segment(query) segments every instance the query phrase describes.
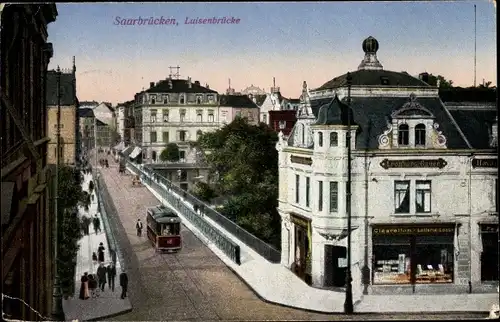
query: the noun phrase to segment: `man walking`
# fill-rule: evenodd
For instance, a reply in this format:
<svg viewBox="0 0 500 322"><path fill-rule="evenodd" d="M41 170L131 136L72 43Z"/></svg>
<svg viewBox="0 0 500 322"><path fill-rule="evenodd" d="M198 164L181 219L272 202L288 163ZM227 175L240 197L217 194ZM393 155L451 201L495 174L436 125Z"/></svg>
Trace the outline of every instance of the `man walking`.
<svg viewBox="0 0 500 322"><path fill-rule="evenodd" d="M98 269L97 270L97 274L99 286L100 289L101 287L101 291L104 291L105 286L106 282L106 269L103 264L100 264Z"/></svg>
<svg viewBox="0 0 500 322"><path fill-rule="evenodd" d="M143 225L140 219L138 219L136 225L137 232L137 236L140 237L142 236L142 233Z"/></svg>
<svg viewBox="0 0 500 322"><path fill-rule="evenodd" d="M114 264L112 262L107 268L107 274L109 287L114 293L115 286L116 268Z"/></svg>
<svg viewBox="0 0 500 322"><path fill-rule="evenodd" d="M93 224L96 235L99 232L101 232L100 223L100 221L96 214L93 219Z"/></svg>
<svg viewBox="0 0 500 322"><path fill-rule="evenodd" d="M128 281L128 277L124 269L120 275L120 285L122 289L121 298L122 299L126 298L127 296Z"/></svg>

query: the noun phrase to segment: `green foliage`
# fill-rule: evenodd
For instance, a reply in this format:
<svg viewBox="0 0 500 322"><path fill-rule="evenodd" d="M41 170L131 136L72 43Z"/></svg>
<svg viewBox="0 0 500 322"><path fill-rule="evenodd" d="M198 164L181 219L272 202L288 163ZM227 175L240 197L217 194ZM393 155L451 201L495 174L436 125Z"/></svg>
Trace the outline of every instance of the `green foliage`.
<svg viewBox="0 0 500 322"><path fill-rule="evenodd" d="M178 145L174 143L168 143L164 150L161 152L160 157L159 157L161 161L165 161L174 162L179 160L180 158L180 154Z"/></svg>
<svg viewBox="0 0 500 322"><path fill-rule="evenodd" d="M77 253L79 248L78 241L82 236L81 231L80 219L78 217L77 210L78 206L89 209L90 199L89 195L84 192L81 186L83 180L83 176L80 171L75 168L67 166L63 166L59 168L59 174L58 223L58 271L62 282L65 287L64 292L69 295L70 289L67 288L73 284Z"/></svg>
<svg viewBox="0 0 500 322"><path fill-rule="evenodd" d="M197 182L194 187L191 193L199 199L208 203L214 198L218 196L215 190L208 184L204 182Z"/></svg>
<svg viewBox="0 0 500 322"><path fill-rule="evenodd" d="M275 146L278 139L277 134L265 124L251 125L243 118L236 118L233 122L214 132L204 133L198 140L198 146L206 152L206 159L215 175L215 187L218 193L229 197L222 211L224 215L236 221L251 233L268 242L274 243L279 240L280 232L280 218L277 212L278 182L278 156Z"/></svg>
<svg viewBox="0 0 500 322"><path fill-rule="evenodd" d="M428 82L427 83L432 86L437 86L438 80L440 81L439 88L452 88L453 86L453 82L454 81L445 79L445 77L441 75L437 75L429 74Z"/></svg>

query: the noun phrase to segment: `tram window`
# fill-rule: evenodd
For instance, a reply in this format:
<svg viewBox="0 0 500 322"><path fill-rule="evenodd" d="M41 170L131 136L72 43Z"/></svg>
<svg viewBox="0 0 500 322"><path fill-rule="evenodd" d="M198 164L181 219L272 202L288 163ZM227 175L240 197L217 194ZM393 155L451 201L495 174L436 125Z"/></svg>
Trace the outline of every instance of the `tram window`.
<svg viewBox="0 0 500 322"><path fill-rule="evenodd" d="M163 225L162 234L164 236L168 236L172 234L171 232L170 225L166 224L167 225Z"/></svg>
<svg viewBox="0 0 500 322"><path fill-rule="evenodd" d="M176 223L171 223L173 224L164 224L162 227L162 235L165 236L175 235L179 235L180 231L180 225Z"/></svg>

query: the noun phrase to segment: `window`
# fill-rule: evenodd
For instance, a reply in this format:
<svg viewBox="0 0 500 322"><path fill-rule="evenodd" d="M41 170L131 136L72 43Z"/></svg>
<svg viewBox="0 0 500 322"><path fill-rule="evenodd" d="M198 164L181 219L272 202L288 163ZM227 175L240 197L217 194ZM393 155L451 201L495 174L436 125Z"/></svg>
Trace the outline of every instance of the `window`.
<svg viewBox="0 0 500 322"><path fill-rule="evenodd" d="M156 95L150 95L150 103L152 104L156 104Z"/></svg>
<svg viewBox="0 0 500 322"><path fill-rule="evenodd" d="M214 101L214 96L212 95L208 95L207 98L209 103L213 103Z"/></svg>
<svg viewBox="0 0 500 322"><path fill-rule="evenodd" d="M222 119L223 124L224 123L227 123L227 112L225 111L223 111L221 115ZM209 122L210 120L210 114L209 116Z"/></svg>
<svg viewBox="0 0 500 322"><path fill-rule="evenodd" d="M179 158L182 160L186 159L185 158L185 151L179 151Z"/></svg>
<svg viewBox="0 0 500 322"><path fill-rule="evenodd" d="M338 212L338 182L330 182L330 212Z"/></svg>
<svg viewBox="0 0 500 322"><path fill-rule="evenodd" d="M254 121L253 113L252 112L248 112L247 115L248 120L250 121Z"/></svg>
<svg viewBox="0 0 500 322"><path fill-rule="evenodd" d="M162 133L162 140L164 143L168 143L169 141L169 132L166 132L166 131Z"/></svg>
<svg viewBox="0 0 500 322"><path fill-rule="evenodd" d="M202 97L201 96L197 96L196 99L196 103L198 104L202 104Z"/></svg>
<svg viewBox="0 0 500 322"><path fill-rule="evenodd" d="M335 147L338 146L338 133L336 132L331 132L330 135L330 145L331 147Z"/></svg>
<svg viewBox="0 0 500 322"><path fill-rule="evenodd" d="M214 122L214 112L213 110L209 110L208 113L208 122Z"/></svg>
<svg viewBox="0 0 500 322"><path fill-rule="evenodd" d="M300 184L300 176L298 175L295 176L296 181L295 190L295 202L298 204L300 201L300 196L299 192Z"/></svg>
<svg viewBox="0 0 500 322"><path fill-rule="evenodd" d="M186 111L187 110L181 109L180 112L180 122L184 122L185 121Z"/></svg>
<svg viewBox="0 0 500 322"><path fill-rule="evenodd" d="M156 151L152 151L152 158L151 156L152 160L152 161L156 162L157 156L157 155Z"/></svg>
<svg viewBox="0 0 500 322"><path fill-rule="evenodd" d="M279 129L281 129L281 130L286 128L286 121L279 121Z"/></svg>
<svg viewBox="0 0 500 322"><path fill-rule="evenodd" d="M426 142L426 129L424 124L417 124L415 128L415 145L420 146L425 146Z"/></svg>
<svg viewBox="0 0 500 322"><path fill-rule="evenodd" d="M318 132L318 143L321 148L323 145L323 134L322 132Z"/></svg>
<svg viewBox="0 0 500 322"><path fill-rule="evenodd" d="M318 211L322 211L323 209L323 181L318 181Z"/></svg>
<svg viewBox="0 0 500 322"><path fill-rule="evenodd" d="M202 110L197 110L197 122L201 123L202 121Z"/></svg>
<svg viewBox="0 0 500 322"><path fill-rule="evenodd" d="M181 94L179 99L179 103L181 104L185 104L185 95L183 94Z"/></svg>
<svg viewBox="0 0 500 322"><path fill-rule="evenodd" d="M186 141L186 131L179 131L179 140L182 141Z"/></svg>
<svg viewBox="0 0 500 322"><path fill-rule="evenodd" d="M150 122L152 123L156 123L157 110L151 110L150 113L151 113L150 118Z"/></svg>
<svg viewBox="0 0 500 322"><path fill-rule="evenodd" d="M310 207L310 178L308 177L306 177L306 207Z"/></svg>
<svg viewBox="0 0 500 322"><path fill-rule="evenodd" d="M169 102L169 95L163 95L163 102L164 104L168 104Z"/></svg>
<svg viewBox="0 0 500 322"><path fill-rule="evenodd" d="M415 198L416 206L416 212L419 213L427 213L431 211L431 182L429 181L416 181L416 194Z"/></svg>
<svg viewBox="0 0 500 322"><path fill-rule="evenodd" d="M196 133L196 136L197 140L201 137L202 133L201 129L200 131L199 129Z"/></svg>
<svg viewBox="0 0 500 322"><path fill-rule="evenodd" d="M156 131L154 131L150 132L150 134L151 142L153 143L157 142L157 135Z"/></svg>
<svg viewBox="0 0 500 322"><path fill-rule="evenodd" d="M168 122L169 120L169 110L165 109L164 108L162 112L163 118L163 122Z"/></svg>
<svg viewBox="0 0 500 322"><path fill-rule="evenodd" d="M410 181L395 181L395 213L409 213L410 197Z"/></svg>
<svg viewBox="0 0 500 322"><path fill-rule="evenodd" d="M266 123L267 123L267 116L268 115L264 114L262 116L263 121L261 122Z"/></svg>
<svg viewBox="0 0 500 322"><path fill-rule="evenodd" d="M60 124L59 127L60 129L64 128L64 124ZM57 124L58 123L54 124L54 128L57 129Z"/></svg>
<svg viewBox="0 0 500 322"><path fill-rule="evenodd" d="M409 128L407 124L400 124L398 128L398 144L402 146L406 146L409 145Z"/></svg>

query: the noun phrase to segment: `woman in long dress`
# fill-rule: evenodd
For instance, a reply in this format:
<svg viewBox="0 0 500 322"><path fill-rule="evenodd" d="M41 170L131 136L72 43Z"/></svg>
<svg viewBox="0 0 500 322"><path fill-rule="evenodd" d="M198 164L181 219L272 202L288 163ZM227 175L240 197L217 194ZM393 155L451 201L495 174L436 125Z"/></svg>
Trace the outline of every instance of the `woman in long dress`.
<svg viewBox="0 0 500 322"><path fill-rule="evenodd" d="M103 261L104 263L104 251L105 249L102 242L99 244L98 251L98 261L102 263Z"/></svg>
<svg viewBox="0 0 500 322"><path fill-rule="evenodd" d="M87 272L85 272L81 279L81 286L79 299L85 300L89 298L88 281L89 280L88 277Z"/></svg>

